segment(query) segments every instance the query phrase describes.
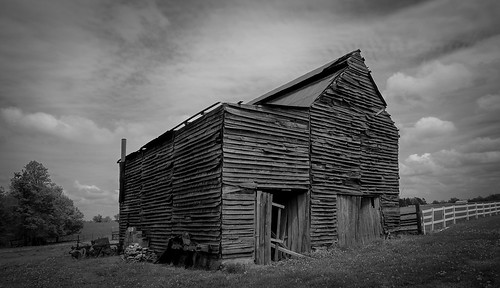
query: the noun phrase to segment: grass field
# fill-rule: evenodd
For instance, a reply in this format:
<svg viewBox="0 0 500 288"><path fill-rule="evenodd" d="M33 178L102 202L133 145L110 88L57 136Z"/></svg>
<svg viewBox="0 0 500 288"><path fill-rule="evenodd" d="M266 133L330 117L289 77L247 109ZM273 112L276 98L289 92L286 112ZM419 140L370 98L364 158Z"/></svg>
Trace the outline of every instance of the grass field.
<svg viewBox="0 0 500 288"><path fill-rule="evenodd" d="M335 248L328 251L312 253L310 258L283 261L267 266L230 266L220 271L187 270L182 268L144 263L125 263L118 257L76 260L69 257L67 244L41 247L32 247L4 249L0 250L0 287L254 287L400 287L404 286L427 287L500 287L500 215L459 223L444 231L424 236L405 236L396 239L378 240L367 246L347 249Z"/></svg>

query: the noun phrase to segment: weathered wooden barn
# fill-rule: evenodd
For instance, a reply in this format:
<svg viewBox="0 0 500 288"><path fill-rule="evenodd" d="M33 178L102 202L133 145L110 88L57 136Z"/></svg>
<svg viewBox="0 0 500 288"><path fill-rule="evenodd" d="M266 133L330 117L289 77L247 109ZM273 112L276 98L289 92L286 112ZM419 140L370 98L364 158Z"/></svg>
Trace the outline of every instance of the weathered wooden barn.
<svg viewBox="0 0 500 288"><path fill-rule="evenodd" d="M156 252L163 252L171 236L188 232L194 241L208 245L215 256L222 260L247 258L259 263L267 263L278 254L273 247L282 247L299 253L334 244L345 245L367 241L381 236L383 232L399 225L398 131L386 110L386 104L358 50L348 54L245 104L220 103L212 106L146 144L141 149L126 156L125 161L121 161L122 173L120 189L120 238L122 244L127 227L136 227Z"/></svg>

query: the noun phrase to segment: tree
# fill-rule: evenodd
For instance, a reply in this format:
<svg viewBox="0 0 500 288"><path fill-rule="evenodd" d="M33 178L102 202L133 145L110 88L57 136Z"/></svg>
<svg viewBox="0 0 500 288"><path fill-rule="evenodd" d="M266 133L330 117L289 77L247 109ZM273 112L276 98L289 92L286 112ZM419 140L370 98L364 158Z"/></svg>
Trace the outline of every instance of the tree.
<svg viewBox="0 0 500 288"><path fill-rule="evenodd" d="M103 216L101 214L97 214L99 215L93 217L93 221L97 223L99 223L103 222Z"/></svg>
<svg viewBox="0 0 500 288"><path fill-rule="evenodd" d="M412 198L401 198L399 199L399 203L400 207L405 207L411 205L416 205L417 203L422 205L426 205L427 203L425 199L425 198L414 197Z"/></svg>
<svg viewBox="0 0 500 288"><path fill-rule="evenodd" d="M112 221L111 217L109 216L107 216L103 218L102 221L103 222L107 223Z"/></svg>
<svg viewBox="0 0 500 288"><path fill-rule="evenodd" d="M30 161L21 172L17 172L11 180L10 191L9 195L17 200L14 211L14 216L17 221L16 225L18 235L24 238L26 244L38 244L45 241L50 237L57 237L73 234L79 231L83 228L83 214L74 205L73 201L64 194L63 188L53 183L47 169L41 163L34 161Z"/></svg>
<svg viewBox="0 0 500 288"><path fill-rule="evenodd" d="M114 221L119 222L120 218L120 214L116 214L115 216L114 214Z"/></svg>
<svg viewBox="0 0 500 288"><path fill-rule="evenodd" d="M19 226L17 219L14 215L16 204L17 206L17 200L13 197L2 187L0 187L0 246L6 246L9 242L9 241L16 237L17 229L16 227Z"/></svg>

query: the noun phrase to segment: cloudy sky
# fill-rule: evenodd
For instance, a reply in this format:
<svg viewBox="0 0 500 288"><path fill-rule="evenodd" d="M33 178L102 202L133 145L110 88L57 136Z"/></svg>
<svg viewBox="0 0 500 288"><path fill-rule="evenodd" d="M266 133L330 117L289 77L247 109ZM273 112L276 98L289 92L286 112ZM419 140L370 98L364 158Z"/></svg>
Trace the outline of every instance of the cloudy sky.
<svg viewBox="0 0 500 288"><path fill-rule="evenodd" d="M31 160L39 161L48 168L54 182L62 186L67 194L89 219L98 214L111 216L117 213L118 164L121 138L128 138L129 153L200 110L218 101L229 102L248 101L334 59L359 48L388 104L388 110L401 131L400 148L401 197L423 197L429 201L453 198L471 198L500 192L500 1L471 1L432 0L426 1L355 0L177 1L46 0L42 1L0 0L0 186L8 187L14 172L19 171Z"/></svg>

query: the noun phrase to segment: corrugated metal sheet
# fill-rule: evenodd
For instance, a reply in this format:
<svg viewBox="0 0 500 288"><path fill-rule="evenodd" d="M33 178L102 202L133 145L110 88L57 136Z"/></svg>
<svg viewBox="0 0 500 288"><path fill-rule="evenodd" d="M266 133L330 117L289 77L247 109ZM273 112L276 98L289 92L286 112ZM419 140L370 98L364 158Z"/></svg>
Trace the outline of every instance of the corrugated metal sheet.
<svg viewBox="0 0 500 288"><path fill-rule="evenodd" d="M299 88L284 95L272 100L265 103L266 104L300 107L310 107L317 98L334 80L343 70L338 71L334 74Z"/></svg>
<svg viewBox="0 0 500 288"><path fill-rule="evenodd" d="M282 95L298 89L301 87L306 86L313 82L317 81L318 79L322 79L331 75L346 67L346 62L352 55L360 53L360 50L356 50L328 63L285 84L261 96L246 103L252 105L266 104Z"/></svg>

